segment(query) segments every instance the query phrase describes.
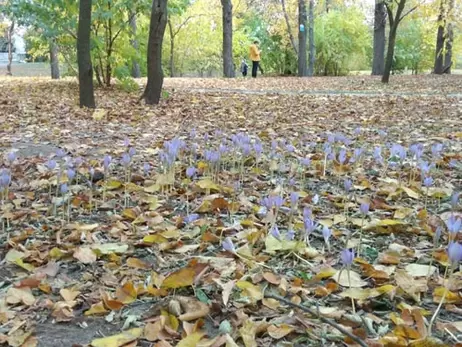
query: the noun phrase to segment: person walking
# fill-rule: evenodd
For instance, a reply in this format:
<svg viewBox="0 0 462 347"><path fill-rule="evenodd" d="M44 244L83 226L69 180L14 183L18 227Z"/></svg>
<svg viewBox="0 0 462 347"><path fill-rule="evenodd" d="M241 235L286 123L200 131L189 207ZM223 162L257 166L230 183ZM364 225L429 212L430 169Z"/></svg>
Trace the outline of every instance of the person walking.
<svg viewBox="0 0 462 347"><path fill-rule="evenodd" d="M241 68L241 72L244 78L245 76L246 78L248 71L248 65L245 59L246 58L242 58L241 66L240 70Z"/></svg>
<svg viewBox="0 0 462 347"><path fill-rule="evenodd" d="M255 78L257 77L257 73L259 69L260 59L261 61L261 55L260 57L261 52L258 46L259 43L256 39L250 47L250 59L252 62L252 77Z"/></svg>

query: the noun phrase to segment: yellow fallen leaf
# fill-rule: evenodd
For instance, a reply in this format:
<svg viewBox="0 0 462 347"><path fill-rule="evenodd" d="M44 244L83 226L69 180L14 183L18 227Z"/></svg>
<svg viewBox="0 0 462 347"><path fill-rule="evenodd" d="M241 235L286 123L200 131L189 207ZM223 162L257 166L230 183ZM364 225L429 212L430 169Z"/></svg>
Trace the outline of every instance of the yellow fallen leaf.
<svg viewBox="0 0 462 347"><path fill-rule="evenodd" d="M64 300L69 302L74 300L79 296L81 292L80 291L76 291L69 289L64 288L60 290L60 294L63 298Z"/></svg>
<svg viewBox="0 0 462 347"><path fill-rule="evenodd" d="M291 326L286 324L282 324L278 326L274 325L270 325L267 330L268 334L273 338L276 339L280 339L284 337L294 331L294 327Z"/></svg>
<svg viewBox="0 0 462 347"><path fill-rule="evenodd" d="M149 269L151 268L151 264L148 263L141 260L140 259L131 257L132 258L128 258L126 263L127 265L127 266L138 269Z"/></svg>
<svg viewBox="0 0 462 347"><path fill-rule="evenodd" d="M385 285L378 288L369 288L365 289L357 288L352 288L348 289L341 293L340 292L340 296L345 297L352 298L358 300L365 300L377 297L384 294L389 292L395 289L395 287L391 285Z"/></svg>
<svg viewBox="0 0 462 347"><path fill-rule="evenodd" d="M93 113L92 118L97 121L101 121L104 117L105 118L108 112L107 110L99 108L100 109L95 109Z"/></svg>
<svg viewBox="0 0 462 347"><path fill-rule="evenodd" d="M94 339L91 343L91 347L120 347L131 342L136 340L143 335L143 328L133 328L122 333L115 335L107 337Z"/></svg>
<svg viewBox="0 0 462 347"><path fill-rule="evenodd" d="M358 288L366 286L368 283L362 280L360 274L354 271L350 270L349 272L350 278L348 278L348 272L345 268L344 270L340 270L335 273L332 277L337 283L345 287Z"/></svg>
<svg viewBox="0 0 462 347"><path fill-rule="evenodd" d="M240 288L243 291L244 295L252 299L252 302L255 303L263 298L263 293L260 287L253 284L247 281L240 281L236 282L236 287Z"/></svg>
<svg viewBox="0 0 462 347"><path fill-rule="evenodd" d="M257 328L257 324L251 320L247 319L239 330L239 332L241 336L244 343L245 347L257 347L256 336Z"/></svg>
<svg viewBox="0 0 462 347"><path fill-rule="evenodd" d="M409 344L409 347L449 347L449 345L444 343L440 340L436 338L432 337L425 337L425 338L414 341Z"/></svg>
<svg viewBox="0 0 462 347"><path fill-rule="evenodd" d="M36 299L35 298L31 291L31 289L27 287L22 287L24 288L9 288L9 289L6 295L6 302L10 304L17 304L22 303L28 306L30 306L34 304Z"/></svg>
<svg viewBox="0 0 462 347"><path fill-rule="evenodd" d="M104 184L104 188L107 190L115 190L121 188L123 184L122 183L121 181L110 179Z"/></svg>
<svg viewBox="0 0 462 347"><path fill-rule="evenodd" d="M401 187L402 190L411 198L415 199L419 199L420 195L418 193L411 189L407 187Z"/></svg>
<svg viewBox="0 0 462 347"><path fill-rule="evenodd" d="M137 297L137 291L133 283L133 282L130 281L125 283L122 287L117 288L116 293L116 299L124 304L129 304L135 301Z"/></svg>
<svg viewBox="0 0 462 347"><path fill-rule="evenodd" d="M201 332L194 332L181 340L177 345L177 347L196 347L198 343L202 338L205 334Z"/></svg>
<svg viewBox="0 0 462 347"><path fill-rule="evenodd" d="M99 315L107 313L108 311L104 306L103 302L98 302L100 303L93 304L90 308L90 309L84 312L85 316L95 315Z"/></svg>
<svg viewBox="0 0 462 347"><path fill-rule="evenodd" d="M183 268L167 276L163 282L161 287L164 288L172 289L190 286L193 284L195 275L195 269L186 267L188 268Z"/></svg>
<svg viewBox="0 0 462 347"><path fill-rule="evenodd" d="M168 239L165 237L159 234L154 234L150 235L146 235L143 239L143 242L146 243L150 244L159 243L163 243L168 242Z"/></svg>

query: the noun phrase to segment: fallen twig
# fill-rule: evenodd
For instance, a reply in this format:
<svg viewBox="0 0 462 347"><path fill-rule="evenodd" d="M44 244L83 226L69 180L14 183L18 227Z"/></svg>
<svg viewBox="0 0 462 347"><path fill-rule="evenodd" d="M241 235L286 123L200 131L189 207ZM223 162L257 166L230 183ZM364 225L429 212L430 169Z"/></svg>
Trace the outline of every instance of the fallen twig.
<svg viewBox="0 0 462 347"><path fill-rule="evenodd" d="M269 293L265 293L265 297L274 299L284 303L290 306L297 308L314 316L318 318L322 322L327 324L333 327L342 333L350 338L358 344L363 347L368 347L365 341L356 336L345 329L338 324L331 320L322 316L315 311L305 306L293 303L289 300L283 297L273 294Z"/></svg>

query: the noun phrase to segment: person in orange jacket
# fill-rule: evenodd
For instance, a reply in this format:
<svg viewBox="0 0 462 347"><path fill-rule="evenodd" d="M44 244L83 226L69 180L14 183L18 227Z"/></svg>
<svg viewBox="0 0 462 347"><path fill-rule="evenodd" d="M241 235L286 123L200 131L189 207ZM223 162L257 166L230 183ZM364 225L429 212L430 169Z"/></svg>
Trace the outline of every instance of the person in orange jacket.
<svg viewBox="0 0 462 347"><path fill-rule="evenodd" d="M252 62L252 77L255 78L257 77L257 73L258 71L261 58L261 52L258 46L259 43L256 39L250 47L250 59Z"/></svg>

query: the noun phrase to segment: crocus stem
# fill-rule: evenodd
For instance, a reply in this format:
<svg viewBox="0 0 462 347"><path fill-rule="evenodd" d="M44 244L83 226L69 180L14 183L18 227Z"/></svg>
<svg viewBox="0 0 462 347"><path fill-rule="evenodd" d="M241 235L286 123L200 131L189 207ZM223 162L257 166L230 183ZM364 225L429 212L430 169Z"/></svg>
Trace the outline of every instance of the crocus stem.
<svg viewBox="0 0 462 347"><path fill-rule="evenodd" d="M430 338L432 330L432 327L439 313L447 295L449 291L449 281L448 279L448 283L446 284L444 292L442 296L439 304L430 321L428 328L427 334ZM452 265L448 275L449 278L449 280L451 276L453 271L453 268ZM447 273L447 269L446 267L446 271Z"/></svg>
<svg viewBox="0 0 462 347"><path fill-rule="evenodd" d="M327 153L324 158L323 173L323 177L327 176L326 175L327 159Z"/></svg>
<svg viewBox="0 0 462 347"><path fill-rule="evenodd" d="M349 286L350 290L352 286L351 287L351 283L350 268L348 265L347 269L347 273ZM352 310L354 314L356 313L355 306L354 298L353 297L351 298Z"/></svg>
<svg viewBox="0 0 462 347"><path fill-rule="evenodd" d="M361 223L360 233L360 237L358 247L357 256L360 257L361 249L362 236L364 224L364 218L363 216Z"/></svg>
<svg viewBox="0 0 462 347"><path fill-rule="evenodd" d="M426 190L425 205L425 211L427 210L427 206L428 198L429 187L428 186Z"/></svg>

